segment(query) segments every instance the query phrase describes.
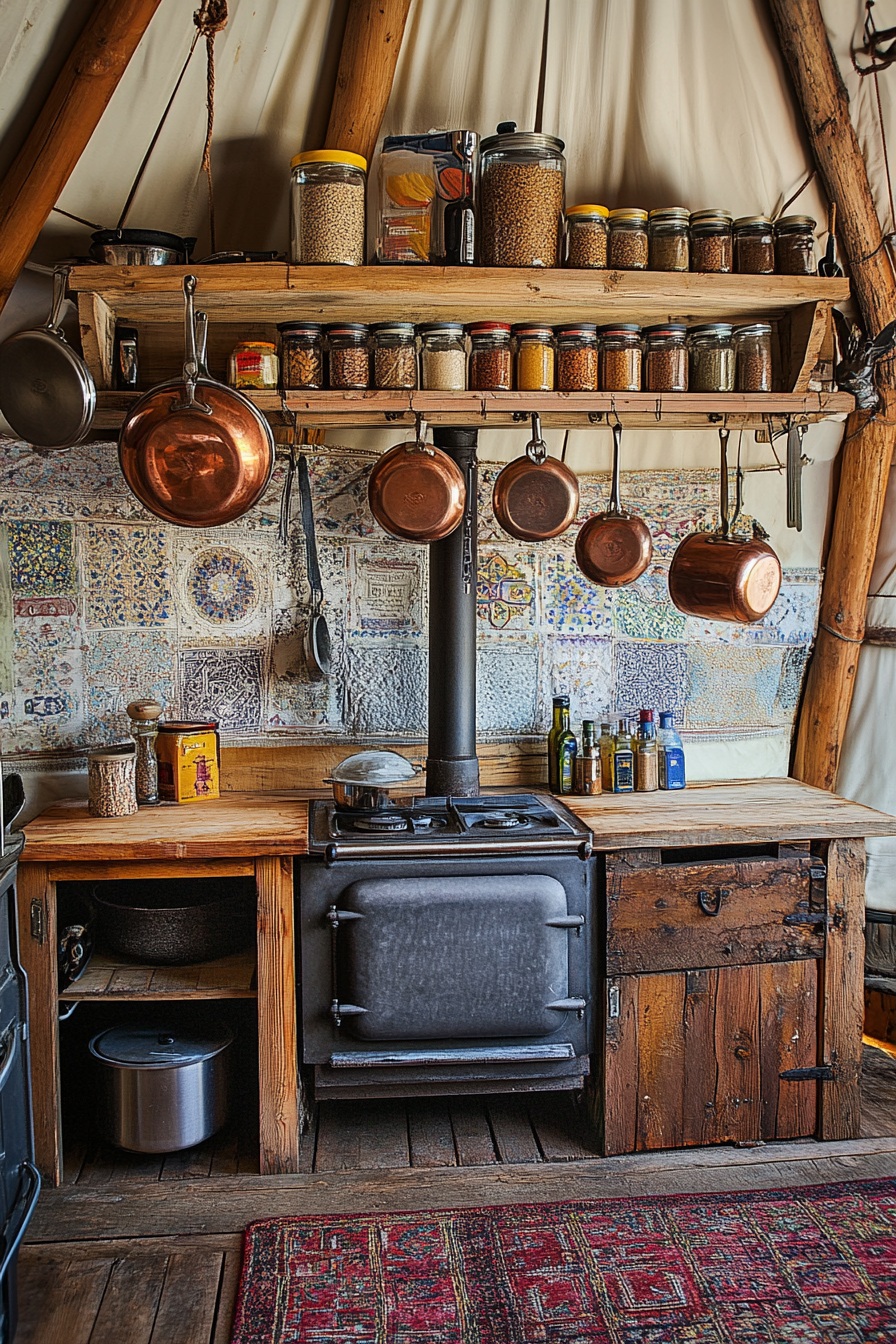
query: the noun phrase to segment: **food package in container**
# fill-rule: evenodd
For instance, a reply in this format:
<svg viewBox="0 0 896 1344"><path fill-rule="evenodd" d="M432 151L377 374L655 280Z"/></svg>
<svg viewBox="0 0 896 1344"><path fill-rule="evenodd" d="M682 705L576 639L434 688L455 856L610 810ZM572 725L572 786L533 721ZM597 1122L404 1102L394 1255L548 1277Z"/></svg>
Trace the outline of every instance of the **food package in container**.
<svg viewBox="0 0 896 1344"><path fill-rule="evenodd" d="M165 722L160 724L156 745L158 768L159 795L161 800L182 803L218 798L220 794L220 761L217 723L213 721L197 722Z"/></svg>
<svg viewBox="0 0 896 1344"><path fill-rule="evenodd" d="M386 136L379 162L379 205L377 225L376 261L387 264L473 265L475 260L475 219L474 202L478 141L477 133L460 130L417 135Z"/></svg>

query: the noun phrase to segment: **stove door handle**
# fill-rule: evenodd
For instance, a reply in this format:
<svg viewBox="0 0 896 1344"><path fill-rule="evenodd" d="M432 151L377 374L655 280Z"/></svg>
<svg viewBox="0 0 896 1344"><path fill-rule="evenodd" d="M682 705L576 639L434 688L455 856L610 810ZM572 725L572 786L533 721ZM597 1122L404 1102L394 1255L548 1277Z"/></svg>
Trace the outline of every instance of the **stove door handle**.
<svg viewBox="0 0 896 1344"><path fill-rule="evenodd" d="M581 936L581 930L585 923L585 917L580 914L572 914L570 915L554 917L545 921L546 926L566 929L575 928L577 932L577 936Z"/></svg>
<svg viewBox="0 0 896 1344"><path fill-rule="evenodd" d="M547 1009L563 1012L577 1012L581 1017L589 1004L586 999L575 997L568 997L570 998L561 999L545 1005Z"/></svg>

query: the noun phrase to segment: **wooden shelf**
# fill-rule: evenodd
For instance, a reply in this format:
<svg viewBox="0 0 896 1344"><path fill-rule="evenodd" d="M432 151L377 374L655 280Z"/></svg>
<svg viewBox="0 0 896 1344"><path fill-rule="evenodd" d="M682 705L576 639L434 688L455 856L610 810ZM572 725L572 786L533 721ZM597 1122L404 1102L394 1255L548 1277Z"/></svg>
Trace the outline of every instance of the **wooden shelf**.
<svg viewBox="0 0 896 1344"><path fill-rule="evenodd" d="M58 996L62 1001L146 1001L194 999L238 999L257 998L255 947L230 956L194 965L178 966L141 965L113 955L96 952L83 975Z"/></svg>

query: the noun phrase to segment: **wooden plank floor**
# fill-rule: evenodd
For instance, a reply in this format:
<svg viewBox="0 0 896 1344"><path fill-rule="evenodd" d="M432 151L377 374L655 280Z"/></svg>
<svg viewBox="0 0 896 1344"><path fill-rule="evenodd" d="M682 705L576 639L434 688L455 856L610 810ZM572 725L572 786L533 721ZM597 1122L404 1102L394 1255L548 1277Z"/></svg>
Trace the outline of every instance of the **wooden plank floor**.
<svg viewBox="0 0 896 1344"><path fill-rule="evenodd" d="M43 1194L19 1261L20 1321L17 1344L228 1344L240 1268L242 1229L252 1219L295 1213L471 1206L585 1197L642 1196L784 1186L896 1174L896 1057L867 1047L863 1085L863 1140L840 1143L783 1143L744 1149L708 1148L600 1159L569 1094L426 1101L321 1104L312 1132L302 1138L302 1175L261 1178L258 1174L257 1139L250 1124L238 1124L186 1153L148 1159L92 1143L68 1144L65 1185Z"/></svg>

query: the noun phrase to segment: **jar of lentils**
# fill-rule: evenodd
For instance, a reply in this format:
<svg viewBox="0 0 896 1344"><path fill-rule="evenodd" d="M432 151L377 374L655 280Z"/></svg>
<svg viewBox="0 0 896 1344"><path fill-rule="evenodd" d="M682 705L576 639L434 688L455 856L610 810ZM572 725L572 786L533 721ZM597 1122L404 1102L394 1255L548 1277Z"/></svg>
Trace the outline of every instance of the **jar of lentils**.
<svg viewBox="0 0 896 1344"><path fill-rule="evenodd" d="M735 389L740 392L769 392L773 390L773 380L771 334L771 324L759 322L737 327L732 334L735 353Z"/></svg>
<svg viewBox="0 0 896 1344"><path fill-rule="evenodd" d="M599 332L600 343L599 352L599 379L600 391L640 391L642 384L642 340L640 327L636 325L623 324L601 328Z"/></svg>
<svg viewBox="0 0 896 1344"><path fill-rule="evenodd" d="M733 328L730 324L712 323L691 328L689 334L689 390L693 392L724 393L733 391L735 384L735 360L732 339Z"/></svg>
<svg viewBox="0 0 896 1344"><path fill-rule="evenodd" d="M328 326L327 333L329 376L329 388L339 390L362 390L369 388L369 334L367 325L350 323Z"/></svg>
<svg viewBox="0 0 896 1344"><path fill-rule="evenodd" d="M482 322L471 325L468 329L471 345L469 383L472 390L483 391L489 390L508 391L512 389L512 370L511 329L509 324L497 322Z"/></svg>
<svg viewBox="0 0 896 1344"><path fill-rule="evenodd" d="M772 222L769 218L761 216L737 218L734 223L734 251L736 271L741 274L773 274L775 267L774 244L774 235Z"/></svg>
<svg viewBox="0 0 896 1344"><path fill-rule="evenodd" d="M482 140L480 163L480 194L481 262L486 266L527 267L556 267L561 263L559 250L565 201L565 173L564 142L553 136L517 131L515 122L499 123L496 135Z"/></svg>
<svg viewBox="0 0 896 1344"><path fill-rule="evenodd" d="M688 368L687 329L684 324L667 324L646 329L644 333L645 344L644 361L644 390L654 392L684 392L688 390Z"/></svg>
<svg viewBox="0 0 896 1344"><path fill-rule="evenodd" d="M364 265L365 252L365 207L367 162L362 156L345 151L321 150L297 154L291 162L291 234L290 261L294 264Z"/></svg>
<svg viewBox="0 0 896 1344"><path fill-rule="evenodd" d="M520 391L553 391L555 383L555 349L551 327L519 325L513 328L516 341L516 389Z"/></svg>
<svg viewBox="0 0 896 1344"><path fill-rule="evenodd" d="M774 242L775 268L778 273L788 275L806 275L815 274L817 269L815 254L815 235L816 221L808 216L786 216L778 220L774 227Z"/></svg>
<svg viewBox="0 0 896 1344"><path fill-rule="evenodd" d="M669 272L688 272L690 264L689 213L685 208L672 207L650 211L648 225L649 255L649 270Z"/></svg>
<svg viewBox="0 0 896 1344"><path fill-rule="evenodd" d="M228 382L232 387L242 390L276 389L279 384L279 363L274 342L244 341L237 343L230 356L228 367Z"/></svg>
<svg viewBox="0 0 896 1344"><path fill-rule="evenodd" d="M421 326L420 333L422 342L421 355L421 385L424 390L466 390L466 351L463 325L459 323L440 323Z"/></svg>
<svg viewBox="0 0 896 1344"><path fill-rule="evenodd" d="M648 231L648 211L625 208L610 211L609 218L608 253L608 267L612 269L630 270L647 269L649 256Z"/></svg>
<svg viewBox="0 0 896 1344"><path fill-rule="evenodd" d="M709 209L692 213L690 217L690 267L693 272L712 273L730 273L733 268L733 217L729 212L718 209Z"/></svg>
<svg viewBox="0 0 896 1344"><path fill-rule="evenodd" d="M309 323L285 322L277 325L280 336L280 361L282 386L285 390L300 389L322 389L324 384L322 330L319 324Z"/></svg>
<svg viewBox="0 0 896 1344"><path fill-rule="evenodd" d="M374 385L377 389L415 389L417 385L417 357L415 327L409 323L382 323L372 328Z"/></svg>
<svg viewBox="0 0 896 1344"><path fill-rule="evenodd" d="M607 264L607 220L610 212L601 205L578 205L568 209L566 215L567 242L566 251L566 265L570 268L605 269Z"/></svg>
<svg viewBox="0 0 896 1344"><path fill-rule="evenodd" d="M557 391L597 391L598 385L597 326L587 323L559 328L556 333L557 347Z"/></svg>

